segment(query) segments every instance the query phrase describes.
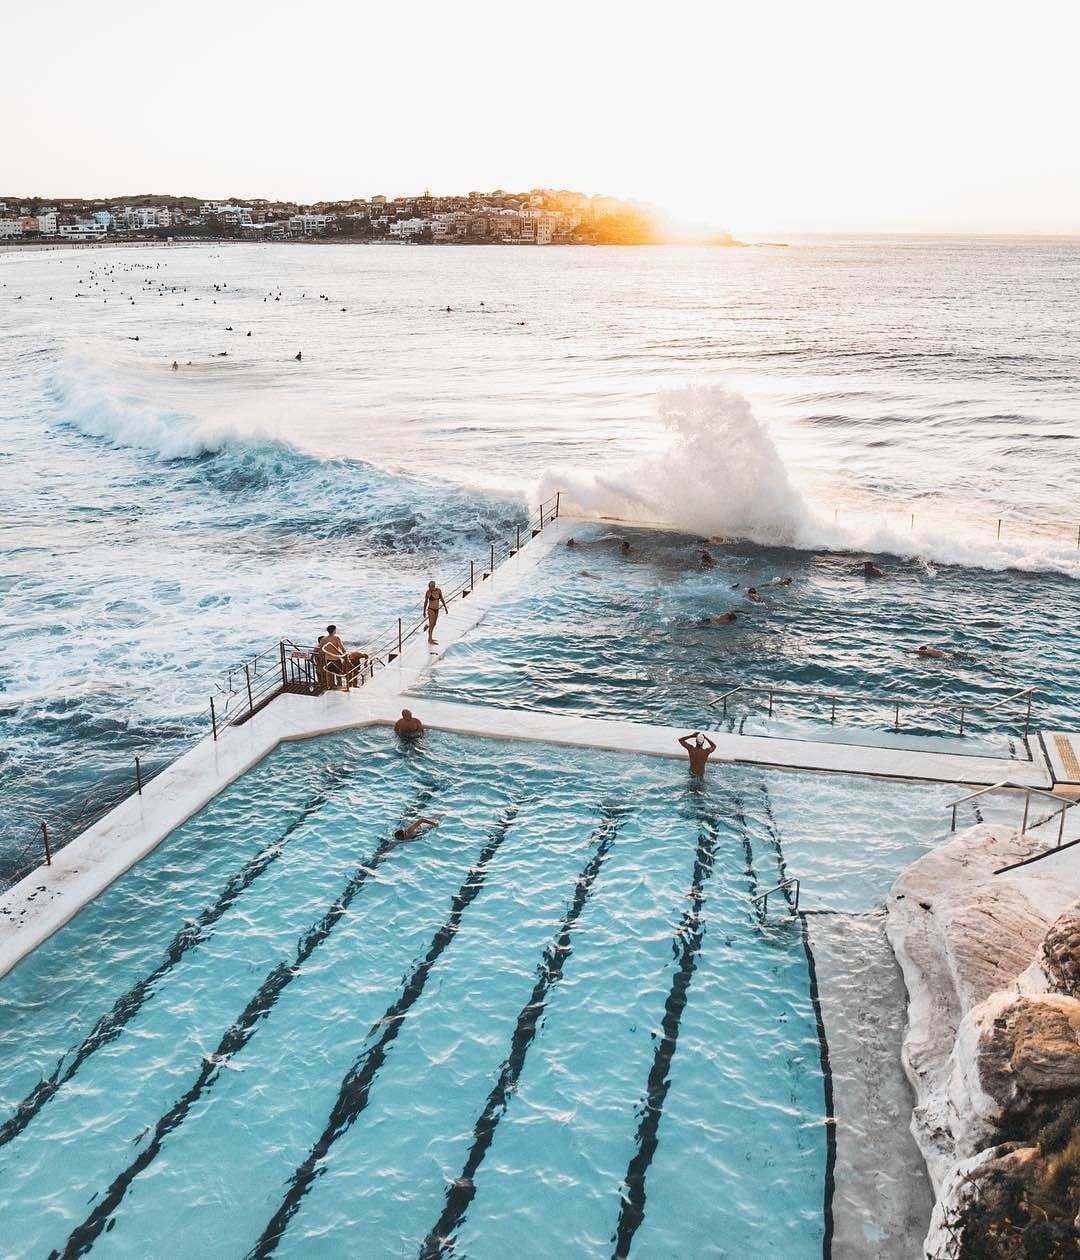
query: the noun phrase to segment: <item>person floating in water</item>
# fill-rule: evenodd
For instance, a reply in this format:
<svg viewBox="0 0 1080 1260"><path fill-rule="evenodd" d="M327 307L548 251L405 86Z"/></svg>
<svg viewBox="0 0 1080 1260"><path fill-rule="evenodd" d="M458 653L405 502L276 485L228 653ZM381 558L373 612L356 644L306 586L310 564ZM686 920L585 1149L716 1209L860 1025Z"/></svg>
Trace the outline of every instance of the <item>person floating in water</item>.
<svg viewBox="0 0 1080 1260"><path fill-rule="evenodd" d="M700 559L703 568L712 568L716 566L717 562L708 551L704 550L700 554Z"/></svg>
<svg viewBox="0 0 1080 1260"><path fill-rule="evenodd" d="M424 727L422 721L413 714L408 708L401 710L401 715L394 725L394 732L399 736L405 737L418 735L423 733Z"/></svg>
<svg viewBox="0 0 1080 1260"><path fill-rule="evenodd" d="M688 735L680 738L678 742L686 751L688 755L691 775L703 777L709 757L716 749L717 745L708 737L704 735L698 730Z"/></svg>
<svg viewBox="0 0 1080 1260"><path fill-rule="evenodd" d="M422 817L417 819L407 827L394 830L393 842L388 848L392 848L417 838L428 829L433 829L439 826L441 818L430 818Z"/></svg>
<svg viewBox="0 0 1080 1260"><path fill-rule="evenodd" d="M746 598L751 601L757 603L763 603L764 601L757 591L755 587L750 587L747 591Z"/></svg>
<svg viewBox="0 0 1080 1260"><path fill-rule="evenodd" d="M883 572L869 560L865 560L863 568L863 575L868 578L879 578L883 577Z"/></svg>
<svg viewBox="0 0 1080 1260"><path fill-rule="evenodd" d="M298 362L302 361L302 352L298 351L294 358Z"/></svg>
<svg viewBox="0 0 1080 1260"><path fill-rule="evenodd" d="M790 586L794 580L790 577L776 578L769 585L775 587L786 586Z"/></svg>
<svg viewBox="0 0 1080 1260"><path fill-rule="evenodd" d="M621 541L620 550L622 555L629 555L633 553L633 548L628 540L625 539Z"/></svg>
<svg viewBox="0 0 1080 1260"><path fill-rule="evenodd" d="M928 644L923 644L914 650L914 654L924 657L935 658L943 658L947 655L945 652Z"/></svg>
<svg viewBox="0 0 1080 1260"><path fill-rule="evenodd" d="M734 623L737 619L738 613L734 610L729 610L723 614L710 617L706 617L699 620L698 625L727 624Z"/></svg>
<svg viewBox="0 0 1080 1260"><path fill-rule="evenodd" d="M428 584L424 597L424 614L428 623L428 644L435 645L438 641L433 637L438 618L441 610L449 611L441 590L433 579Z"/></svg>
<svg viewBox="0 0 1080 1260"><path fill-rule="evenodd" d="M566 546L573 547L577 545L574 537L570 537L570 538L566 540Z"/></svg>

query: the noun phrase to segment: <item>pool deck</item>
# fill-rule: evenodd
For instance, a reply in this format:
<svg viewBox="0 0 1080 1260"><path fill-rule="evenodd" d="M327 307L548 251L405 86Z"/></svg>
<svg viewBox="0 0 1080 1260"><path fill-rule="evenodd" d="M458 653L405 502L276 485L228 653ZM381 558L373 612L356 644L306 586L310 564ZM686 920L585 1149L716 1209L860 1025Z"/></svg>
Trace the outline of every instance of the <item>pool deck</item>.
<svg viewBox="0 0 1080 1260"><path fill-rule="evenodd" d="M628 721L457 704L428 698L410 698L409 691L427 678L442 654L465 636L501 597L526 583L547 554L566 539L578 523L566 518L555 521L464 598L454 601L438 623L439 645L430 649L420 636L405 647L400 657L360 688L314 696L281 695L242 726L227 728L216 742L209 736L150 781L142 795L129 798L61 850L49 866L41 866L0 897L0 977L8 971L168 835L281 744L367 726L393 723L403 707L414 707L429 729L499 740L520 740L686 760L677 740L684 729ZM1032 739L1032 761L712 732L716 745L711 772L722 773L722 763L984 786L1007 780L1020 785L1048 788L1055 782L1039 739Z"/></svg>

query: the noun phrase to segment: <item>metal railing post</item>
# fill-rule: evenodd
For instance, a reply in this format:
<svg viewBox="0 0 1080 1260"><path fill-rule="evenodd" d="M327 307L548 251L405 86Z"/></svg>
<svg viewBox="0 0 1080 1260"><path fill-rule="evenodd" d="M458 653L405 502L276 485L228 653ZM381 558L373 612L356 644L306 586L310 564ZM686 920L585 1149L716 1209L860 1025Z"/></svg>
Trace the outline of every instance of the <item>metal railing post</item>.
<svg viewBox="0 0 1080 1260"><path fill-rule="evenodd" d="M556 496L555 517L558 518L560 513L561 491L557 491Z"/></svg>
<svg viewBox="0 0 1080 1260"><path fill-rule="evenodd" d="M490 550L490 572L493 574L495 567L495 546L492 542Z"/></svg>
<svg viewBox="0 0 1080 1260"><path fill-rule="evenodd" d="M475 583L475 562L470 559L470 594L473 591Z"/></svg>
<svg viewBox="0 0 1080 1260"><path fill-rule="evenodd" d="M398 652L400 657L403 645L402 628L402 618L398 617Z"/></svg>
<svg viewBox="0 0 1080 1260"><path fill-rule="evenodd" d="M894 708L894 732L899 732L899 711L900 705L897 701Z"/></svg>
<svg viewBox="0 0 1080 1260"><path fill-rule="evenodd" d="M1062 842L1066 807L1063 806L1060 812L1060 819L1057 840L1057 847L1060 847Z"/></svg>
<svg viewBox="0 0 1080 1260"><path fill-rule="evenodd" d="M999 518L997 521L997 532L996 534L997 540L1000 540L1001 534L1002 520Z"/></svg>
<svg viewBox="0 0 1080 1260"><path fill-rule="evenodd" d="M959 734L964 735L965 719L965 706L961 703L960 710Z"/></svg>
<svg viewBox="0 0 1080 1260"><path fill-rule="evenodd" d="M282 678L282 685L284 689L288 686L288 678L286 662L285 643L283 639L279 642L280 654L280 662Z"/></svg>
<svg viewBox="0 0 1080 1260"><path fill-rule="evenodd" d="M213 736L214 741L217 741L218 737L216 720L215 705L213 697L210 698L210 707L212 724Z"/></svg>
<svg viewBox="0 0 1080 1260"><path fill-rule="evenodd" d="M249 699L249 717L253 714L254 709L249 666L245 662L245 673L248 697Z"/></svg>
<svg viewBox="0 0 1080 1260"><path fill-rule="evenodd" d="M951 808L951 831L955 831L956 827L956 811L957 807L954 803Z"/></svg>
<svg viewBox="0 0 1080 1260"><path fill-rule="evenodd" d="M516 550L520 552L521 544L521 536L520 523L516 527Z"/></svg>
<svg viewBox="0 0 1080 1260"><path fill-rule="evenodd" d="M836 713L836 697L833 695L831 703L831 724L835 725Z"/></svg>
<svg viewBox="0 0 1080 1260"><path fill-rule="evenodd" d="M1025 725L1024 733L1026 738L1029 734L1030 728L1032 704L1032 691L1029 689L1027 697L1027 701Z"/></svg>
<svg viewBox="0 0 1080 1260"><path fill-rule="evenodd" d="M1028 820L1031 794L1029 790L1025 794L1025 804L1022 823L1020 833L1022 835L1026 833Z"/></svg>
<svg viewBox="0 0 1080 1260"><path fill-rule="evenodd" d="M544 506L541 502L539 513L539 526L541 530L544 528Z"/></svg>
<svg viewBox="0 0 1080 1260"><path fill-rule="evenodd" d="M137 792L141 797L142 793L142 786L141 773L140 758L135 755L135 771L137 788Z"/></svg>
<svg viewBox="0 0 1080 1260"><path fill-rule="evenodd" d="M42 819L41 826L46 861L46 865L51 866L51 852L48 833L47 823Z"/></svg>
<svg viewBox="0 0 1080 1260"><path fill-rule="evenodd" d="M768 710L768 714L770 718L773 713L773 693L770 689L769 693Z"/></svg>

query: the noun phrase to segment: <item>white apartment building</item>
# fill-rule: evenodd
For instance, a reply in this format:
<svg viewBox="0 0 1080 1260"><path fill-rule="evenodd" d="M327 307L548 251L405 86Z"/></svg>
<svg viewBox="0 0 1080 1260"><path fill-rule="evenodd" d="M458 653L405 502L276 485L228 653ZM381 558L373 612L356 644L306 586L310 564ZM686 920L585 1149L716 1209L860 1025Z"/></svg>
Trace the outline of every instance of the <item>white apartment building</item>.
<svg viewBox="0 0 1080 1260"><path fill-rule="evenodd" d="M96 239L105 237L107 229L105 224L90 220L88 221L79 221L73 224L64 224L59 226L57 235L69 239Z"/></svg>
<svg viewBox="0 0 1080 1260"><path fill-rule="evenodd" d="M390 223L389 228L389 236L394 238L407 239L420 235L427 227L431 226L426 219L415 217L406 219L400 219Z"/></svg>
<svg viewBox="0 0 1080 1260"><path fill-rule="evenodd" d="M57 212L47 212L38 215L38 230L43 235L57 235Z"/></svg>
<svg viewBox="0 0 1080 1260"><path fill-rule="evenodd" d="M252 214L251 207L245 207L230 203L207 203L202 206L200 212L201 218L218 218L224 223L229 225L247 227L252 226Z"/></svg>
<svg viewBox="0 0 1080 1260"><path fill-rule="evenodd" d="M21 237L23 233L23 229L21 219L17 218L0 218L0 239L8 238Z"/></svg>
<svg viewBox="0 0 1080 1260"><path fill-rule="evenodd" d="M324 231L336 222L336 216L329 214L298 214L291 217L288 222L290 233L308 234Z"/></svg>

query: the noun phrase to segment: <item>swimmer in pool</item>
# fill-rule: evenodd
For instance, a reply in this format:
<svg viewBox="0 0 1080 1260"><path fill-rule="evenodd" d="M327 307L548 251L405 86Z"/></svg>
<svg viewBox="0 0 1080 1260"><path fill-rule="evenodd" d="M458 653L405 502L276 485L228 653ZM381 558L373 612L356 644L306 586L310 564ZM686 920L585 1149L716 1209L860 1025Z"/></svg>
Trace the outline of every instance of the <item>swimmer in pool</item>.
<svg viewBox="0 0 1080 1260"><path fill-rule="evenodd" d="M738 613L734 610L729 610L723 614L700 619L697 624L702 625L718 625L734 623L737 619Z"/></svg>
<svg viewBox="0 0 1080 1260"><path fill-rule="evenodd" d="M400 718L394 723L394 732L399 736L406 737L421 734L424 729L422 721L407 708L402 710Z"/></svg>
<svg viewBox="0 0 1080 1260"><path fill-rule="evenodd" d="M794 580L790 577L786 577L782 578L778 578L773 580L769 585L773 587L790 586Z"/></svg>
<svg viewBox="0 0 1080 1260"><path fill-rule="evenodd" d="M882 578L884 573L869 560L865 560L863 568L863 575L868 578Z"/></svg>
<svg viewBox="0 0 1080 1260"><path fill-rule="evenodd" d="M691 775L703 777L709 757L716 749L717 745L708 737L696 730L688 735L680 738L678 741L688 754Z"/></svg>
<svg viewBox="0 0 1080 1260"><path fill-rule="evenodd" d="M700 560L703 568L711 568L715 567L717 562L708 551L704 550L700 554Z"/></svg>
<svg viewBox="0 0 1080 1260"><path fill-rule="evenodd" d="M624 556L632 553L633 549L629 541L624 539L621 543L620 550Z"/></svg>
<svg viewBox="0 0 1080 1260"><path fill-rule="evenodd" d="M755 587L750 587L746 594L746 598L751 601L757 603L762 603L764 602L762 598L758 593Z"/></svg>
<svg viewBox="0 0 1080 1260"><path fill-rule="evenodd" d="M936 658L943 658L946 656L945 652L928 644L922 644L912 653L923 657Z"/></svg>
<svg viewBox="0 0 1080 1260"><path fill-rule="evenodd" d="M417 838L428 829L434 829L438 827L442 816L435 818L422 817L417 819L407 827L395 830L392 844L387 847L392 848Z"/></svg>

